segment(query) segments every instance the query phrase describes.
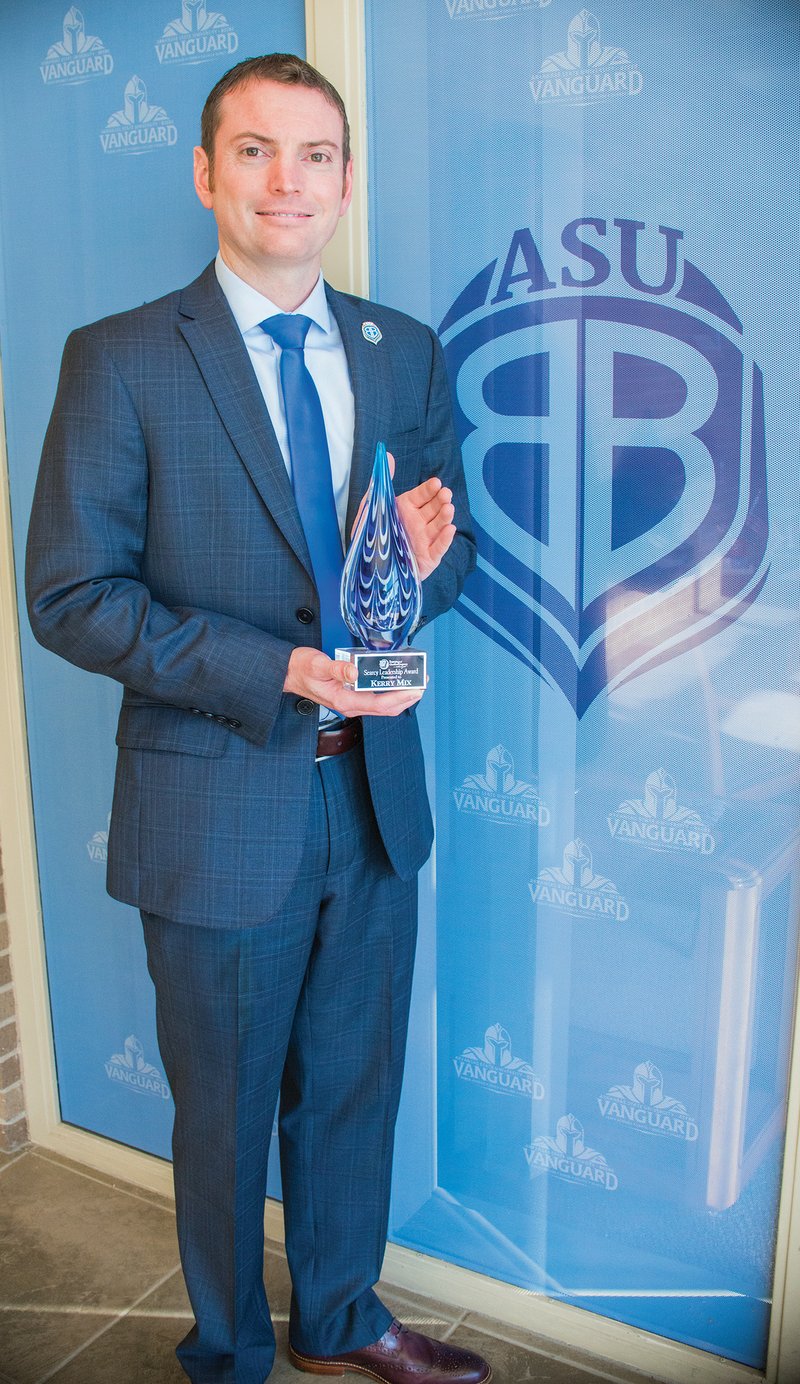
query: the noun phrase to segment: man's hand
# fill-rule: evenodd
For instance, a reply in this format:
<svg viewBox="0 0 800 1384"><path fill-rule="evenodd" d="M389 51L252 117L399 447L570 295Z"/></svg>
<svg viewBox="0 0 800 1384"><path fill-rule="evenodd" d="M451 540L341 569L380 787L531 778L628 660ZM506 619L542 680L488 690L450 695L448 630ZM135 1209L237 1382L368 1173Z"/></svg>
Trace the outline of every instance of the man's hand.
<svg viewBox="0 0 800 1384"><path fill-rule="evenodd" d="M439 478L432 477L413 489L397 496L398 510L416 560L421 581L434 571L449 548L456 534L451 490L443 485Z"/></svg>
<svg viewBox="0 0 800 1384"><path fill-rule="evenodd" d="M396 716L419 701L422 695L422 690L375 693L353 691L351 685L356 679L356 669L348 662L332 660L321 651L302 646L294 649L290 657L283 691L304 697L337 712L343 717L354 717L367 715Z"/></svg>
<svg viewBox="0 0 800 1384"><path fill-rule="evenodd" d="M432 477L413 489L396 496L398 510L416 561L420 579L423 580L434 571L449 548L456 534L451 490L443 485L439 478ZM354 533L364 508L366 495L362 500L353 528ZM388 454L390 472L394 477L395 465L393 456Z"/></svg>

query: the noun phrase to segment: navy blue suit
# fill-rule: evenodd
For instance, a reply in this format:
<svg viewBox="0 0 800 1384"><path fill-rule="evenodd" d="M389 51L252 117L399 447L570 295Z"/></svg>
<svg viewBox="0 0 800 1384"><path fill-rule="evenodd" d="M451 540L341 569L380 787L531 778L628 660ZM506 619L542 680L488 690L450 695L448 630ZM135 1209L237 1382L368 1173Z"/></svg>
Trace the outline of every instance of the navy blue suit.
<svg viewBox="0 0 800 1384"><path fill-rule="evenodd" d="M432 829L415 714L364 718L364 748L315 767L317 709L282 691L290 653L297 645L319 646L318 620L303 624L297 612L318 609L310 559L287 473L246 349L211 265L188 289L74 332L67 344L33 507L27 573L30 618L39 641L80 666L117 678L125 687L117 737L119 752L109 843L108 887L112 895L141 909L157 996L162 1055L176 1096L176 1186L182 1254L199 1326L181 1358L193 1380L260 1384L274 1348L260 1277L260 1224L246 1231L261 1196L272 1114L282 1071L282 1146L294 1288L292 1338L299 1349L322 1353L355 1348L379 1336L389 1318L367 1286L380 1262L413 951L414 880L431 847ZM356 400L348 529L369 480L376 442L383 439L395 457L398 492L436 474L453 490L458 535L439 567L423 584L426 622L453 605L475 556L441 350L432 331L400 313L327 289L330 306L340 328ZM229 1070L225 1095L204 1091L198 1077L203 1059ZM230 1232L236 1242L229 1274L212 1265L214 1241ZM347 1052L348 1094L342 1094L342 1071L321 1071ZM383 338L375 344L361 334L364 321L377 323ZM220 1184L229 1186L225 1205L209 1206ZM354 1236L343 1234L342 1201ZM241 1130L256 1129L245 1147ZM325 1168L322 1147L334 1145Z"/></svg>

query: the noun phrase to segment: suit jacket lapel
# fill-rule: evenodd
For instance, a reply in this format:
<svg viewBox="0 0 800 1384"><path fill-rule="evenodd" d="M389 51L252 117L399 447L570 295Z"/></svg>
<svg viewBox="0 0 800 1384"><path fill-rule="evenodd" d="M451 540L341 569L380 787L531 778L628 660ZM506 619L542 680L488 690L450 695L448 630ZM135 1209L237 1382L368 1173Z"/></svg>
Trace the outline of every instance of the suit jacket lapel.
<svg viewBox="0 0 800 1384"><path fill-rule="evenodd" d="M246 347L220 287L212 264L179 297L180 329L203 376L223 424L264 503L289 544L310 575L313 571L307 544L284 462Z"/></svg>
<svg viewBox="0 0 800 1384"><path fill-rule="evenodd" d="M389 354L383 342L371 344L362 335L365 305L346 297L326 285L329 304L339 326L347 359L355 404L355 427L346 526L346 534L348 541L358 507L370 481L377 441L385 439L386 420L390 412L393 384Z"/></svg>

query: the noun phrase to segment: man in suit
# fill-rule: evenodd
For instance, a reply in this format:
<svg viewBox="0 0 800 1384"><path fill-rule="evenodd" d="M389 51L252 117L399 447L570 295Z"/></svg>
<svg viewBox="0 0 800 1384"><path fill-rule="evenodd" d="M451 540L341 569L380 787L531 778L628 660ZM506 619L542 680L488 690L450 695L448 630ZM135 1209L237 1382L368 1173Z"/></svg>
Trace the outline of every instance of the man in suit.
<svg viewBox="0 0 800 1384"><path fill-rule="evenodd" d="M398 502L423 579L423 620L451 607L475 558L440 348L432 331L402 314L334 291L321 280L320 255L351 200L352 174L346 113L337 92L301 59L279 54L238 64L217 83L206 104L195 162L196 193L218 221L220 255L186 290L73 332L67 344L33 508L28 553L29 611L38 640L73 662L123 682L118 764L109 841L108 890L141 910L163 1059L175 1099L174 1168L181 1259L196 1321L177 1353L194 1384L262 1384L273 1364L275 1341L263 1281L263 1198L272 1119L278 1094L287 1251L293 1285L289 1332L292 1363L313 1374L354 1371L391 1384L485 1384L492 1371L479 1357L405 1329L374 1293L385 1245L393 1136L402 1070L416 923L416 876L432 842L413 692L358 693L350 666L329 657L341 637L335 606L343 546L368 483L376 442L386 441L395 459Z"/></svg>

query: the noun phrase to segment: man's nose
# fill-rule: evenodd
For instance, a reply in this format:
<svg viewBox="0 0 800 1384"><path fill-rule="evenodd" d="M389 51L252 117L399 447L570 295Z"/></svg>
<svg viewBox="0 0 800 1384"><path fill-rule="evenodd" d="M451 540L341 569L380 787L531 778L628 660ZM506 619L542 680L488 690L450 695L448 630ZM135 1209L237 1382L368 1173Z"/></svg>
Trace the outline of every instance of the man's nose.
<svg viewBox="0 0 800 1384"><path fill-rule="evenodd" d="M298 159L292 155L277 153L270 162L269 169L269 179L270 189L275 192L284 194L299 191L302 184L302 169Z"/></svg>

